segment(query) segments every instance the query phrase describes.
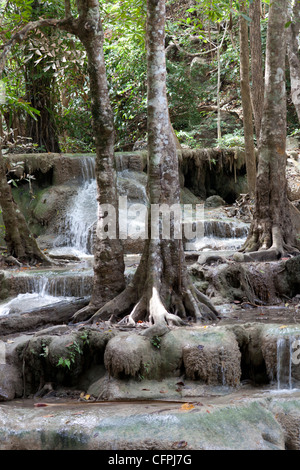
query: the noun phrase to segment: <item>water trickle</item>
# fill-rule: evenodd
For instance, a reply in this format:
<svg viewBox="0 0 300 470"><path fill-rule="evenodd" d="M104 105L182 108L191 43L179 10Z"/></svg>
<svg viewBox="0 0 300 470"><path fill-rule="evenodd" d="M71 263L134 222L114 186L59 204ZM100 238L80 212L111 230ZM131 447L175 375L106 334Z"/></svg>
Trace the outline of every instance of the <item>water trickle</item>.
<svg viewBox="0 0 300 470"><path fill-rule="evenodd" d="M277 365L276 369L277 379L277 390L287 389L291 390L293 388L292 365L293 367L293 345L295 338L291 335L285 335L277 338Z"/></svg>
<svg viewBox="0 0 300 470"><path fill-rule="evenodd" d="M64 273L49 271L44 274L23 274L14 278L14 289L18 295L12 299L0 305L0 316L12 313L20 313L35 308L41 307L58 302L63 300L81 297L86 297L90 295L92 290L92 282L93 274L92 270L85 270L81 272L74 272Z"/></svg>
<svg viewBox="0 0 300 470"><path fill-rule="evenodd" d="M66 210L66 215L60 228L59 233L53 247L72 247L74 254L92 254L94 229L97 219L97 186L95 178L95 158L87 156L81 159L82 183L79 187L76 194L70 202Z"/></svg>
<svg viewBox="0 0 300 470"><path fill-rule="evenodd" d="M95 169L95 158L92 156L85 156L80 159L81 164L81 174L83 181L90 181L96 178Z"/></svg>

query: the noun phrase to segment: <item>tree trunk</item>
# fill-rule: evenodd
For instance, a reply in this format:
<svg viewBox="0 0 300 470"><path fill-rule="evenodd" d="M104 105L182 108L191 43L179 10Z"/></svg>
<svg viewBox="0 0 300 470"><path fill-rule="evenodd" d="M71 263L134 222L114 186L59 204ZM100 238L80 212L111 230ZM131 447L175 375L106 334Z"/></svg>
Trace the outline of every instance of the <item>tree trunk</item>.
<svg viewBox="0 0 300 470"><path fill-rule="evenodd" d="M249 66L248 26L247 20L241 15L239 20L240 38L240 79L243 114L243 121L245 146L246 166L248 185L248 189L251 196L254 196L255 192L256 176L256 160L253 134L254 132L253 125L251 96L249 78L250 73ZM247 12L244 0L240 4L240 11L245 14Z"/></svg>
<svg viewBox="0 0 300 470"><path fill-rule="evenodd" d="M77 298L79 299L67 300L63 300L59 302L45 306L32 309L32 310L22 312L21 314L17 313L13 313L6 315L0 317L0 339L2 339L6 336L22 332L34 331L43 327L54 325L60 325L69 323L73 314L80 308L81 308L88 303L88 299L84 298Z"/></svg>
<svg viewBox="0 0 300 470"><path fill-rule="evenodd" d="M261 31L260 17L261 13L261 0L255 0L249 4L249 15L251 19L250 26L250 38L251 60L251 67L252 85L251 92L254 121L257 144L258 145L260 134L263 108L262 104L264 99L264 78L262 54Z"/></svg>
<svg viewBox="0 0 300 470"><path fill-rule="evenodd" d="M205 318L216 320L218 314L207 298L194 288L187 272L183 247L181 239L176 239L173 231L177 230L175 216L171 221L170 238L164 239L161 225L158 237L153 237L154 219L152 208L166 204L170 208L173 204L180 205L180 191L177 152L175 143L170 126L166 93L166 73L164 40L165 34L165 0L148 0L147 15L147 50L148 72L148 192L151 208L149 212L148 227L149 231L140 263L132 281L124 291L94 314L91 321L106 320L119 320L123 318L122 322L134 325L139 321L144 321L153 326L144 334L163 334L167 328L167 324L182 324L184 319L191 317L197 320Z"/></svg>
<svg viewBox="0 0 300 470"><path fill-rule="evenodd" d="M259 150L258 171L256 185L256 197L254 215L248 238L242 250L247 251L267 250L276 252L278 257L285 252L293 252L299 245L297 238L297 230L300 226L299 222L300 214L288 200L287 196L286 167L286 95L285 80L286 34L285 30L287 6L287 0L280 0L270 5L267 39L265 89L265 96Z"/></svg>
<svg viewBox="0 0 300 470"><path fill-rule="evenodd" d="M50 260L45 256L39 248L35 239L29 230L25 219L14 200L12 195L11 188L7 181L6 172L6 165L2 153L1 144L0 147L0 204L2 211L2 215L5 228L5 240L8 254L16 258L21 262L32 264L38 262L47 264L51 264ZM0 127L2 130L2 117L0 113Z"/></svg>
<svg viewBox="0 0 300 470"><path fill-rule="evenodd" d="M54 84L55 80L50 70L43 72L43 61L36 65L34 63L39 56L35 55L26 64L25 74L26 76L26 98L32 107L38 110L39 112L35 119L28 114L26 120L26 136L31 138L32 143L37 145L40 151L59 153L60 149L57 129L54 117L55 114L53 101L54 97Z"/></svg>
<svg viewBox="0 0 300 470"><path fill-rule="evenodd" d="M54 116L55 116L54 103L54 91L55 79L52 72L52 68L44 72L45 63L44 59L37 64L35 62L41 57L35 53L32 58L25 63L26 96L27 100L33 108L37 109L41 113L34 118L28 114L26 118L26 136L31 138L33 143L42 149L47 152L60 152L58 134ZM41 5L39 0L34 0L32 7L32 20L39 18L43 13L44 7ZM51 34L48 30L45 34Z"/></svg>
<svg viewBox="0 0 300 470"><path fill-rule="evenodd" d="M94 312L124 289L125 285L124 269L125 271L122 242L118 237L118 195L116 181L116 172L114 154L114 129L113 114L109 99L107 79L103 51L103 44L104 36L100 16L98 0L77 1L80 16L75 31L85 48L87 53L90 84L90 92L92 103L93 132L95 137L96 151L96 176L98 191L98 200L99 204L98 219L94 249L94 278L92 298L88 307L80 311L75 315L76 321L84 319ZM108 203L116 213L116 238L103 238L103 228L105 213L103 209Z"/></svg>
<svg viewBox="0 0 300 470"><path fill-rule="evenodd" d="M290 18L291 24L286 30L287 38L287 51L289 63L290 72L291 88L291 92L292 100L296 110L299 122L300 122L300 69L299 46L298 40L300 28L300 4L298 0L295 0L294 2L292 14Z"/></svg>

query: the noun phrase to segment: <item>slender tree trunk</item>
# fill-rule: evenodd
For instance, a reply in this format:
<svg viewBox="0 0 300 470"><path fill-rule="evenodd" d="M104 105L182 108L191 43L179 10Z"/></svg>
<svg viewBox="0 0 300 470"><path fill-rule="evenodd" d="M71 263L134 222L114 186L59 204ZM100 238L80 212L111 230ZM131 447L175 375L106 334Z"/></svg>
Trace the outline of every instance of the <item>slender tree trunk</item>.
<svg viewBox="0 0 300 470"><path fill-rule="evenodd" d="M217 47L217 62L218 66L217 83L217 139L220 140L222 136L221 123L221 107L220 100L221 80L221 62L220 57L221 51L226 34L227 30L227 23L220 43Z"/></svg>
<svg viewBox="0 0 300 470"><path fill-rule="evenodd" d="M292 13L290 17L291 25L286 29L287 39L287 51L289 63L290 72L291 88L291 92L292 100L296 110L299 122L300 122L300 67L299 46L298 37L299 39L300 23L300 3L298 0L294 0L294 3Z"/></svg>
<svg viewBox="0 0 300 470"><path fill-rule="evenodd" d="M175 216L171 221L170 237L165 240L161 229L158 237L153 237L151 231L153 220L153 215L150 209L148 223L149 233L139 266L132 281L124 291L94 314L91 321L114 319L123 321L133 325L139 321L148 321L152 328L146 330L145 334L162 334L166 331L167 324L181 324L183 320L191 316L196 320L206 318L217 319L217 312L207 298L195 289L188 275L183 249L182 240L175 238L176 222ZM165 30L165 0L148 0L147 17L147 46L148 80L148 192L151 208L165 204L169 207L180 204L180 190L178 166L176 147L169 121L168 106L166 92L166 73L164 40Z"/></svg>
<svg viewBox="0 0 300 470"><path fill-rule="evenodd" d="M267 40L265 85L265 96L260 141L254 217L249 236L243 249L245 251L269 250L279 256L286 252L292 252L298 247L297 232L299 233L299 219L300 214L288 200L287 196L286 181L286 95L285 79L286 35L285 29L287 6L287 0L279 0L270 4Z"/></svg>
<svg viewBox="0 0 300 470"><path fill-rule="evenodd" d="M248 185L248 189L251 196L254 196L255 192L256 176L256 160L253 133L254 133L253 124L250 86L249 77L250 73L249 64L248 26L247 21L243 16L240 16L239 22L240 22L239 28L240 32L240 79L243 114L243 121L245 146L246 166ZM241 13L247 13L245 2L244 0L240 4Z"/></svg>
<svg viewBox="0 0 300 470"><path fill-rule="evenodd" d="M26 92L27 100L31 106L40 111L35 120L32 116L28 115L26 121L26 135L32 139L32 143L36 144L42 151L59 153L60 149L57 128L55 121L54 98L54 86L55 80L50 70L46 72L43 71L43 60L37 65L34 63L39 56L36 55L26 63Z"/></svg>
<svg viewBox="0 0 300 470"><path fill-rule="evenodd" d="M44 73L45 61L43 60L37 64L35 63L40 57L35 53L32 58L26 62L25 67L26 90L27 100L32 106L41 113L34 118L28 114L26 118L26 136L31 138L33 143L44 149L48 152L60 152L58 133L55 120L54 97L54 93L55 79L52 72L52 67ZM33 21L40 17L43 13L44 8L41 4L39 0L35 0L32 4L32 14L31 16ZM46 34L50 35L52 33L46 30Z"/></svg>
<svg viewBox="0 0 300 470"><path fill-rule="evenodd" d="M258 145L260 135L262 116L263 108L262 104L264 99L264 77L262 53L261 32L261 25L260 21L261 11L261 0L255 0L249 4L249 15L251 19L250 26L250 38L251 60L251 67L252 85L251 92L254 121L257 144Z"/></svg>
<svg viewBox="0 0 300 470"><path fill-rule="evenodd" d="M90 84L90 92L92 100L92 107L93 129L96 147L96 176L98 191L98 200L99 204L98 219L94 249L94 276L92 297L89 306L76 313L73 320L80 321L88 317L125 288L123 247L118 235L118 196L116 180L116 172L114 154L114 139L115 135L112 109L110 104L103 51L103 45L104 35L100 17L99 4L97 0L83 0L77 2L80 15L76 25L75 32L83 43L87 53ZM103 226L105 215L103 208L109 203L116 214L116 238L103 238Z"/></svg>

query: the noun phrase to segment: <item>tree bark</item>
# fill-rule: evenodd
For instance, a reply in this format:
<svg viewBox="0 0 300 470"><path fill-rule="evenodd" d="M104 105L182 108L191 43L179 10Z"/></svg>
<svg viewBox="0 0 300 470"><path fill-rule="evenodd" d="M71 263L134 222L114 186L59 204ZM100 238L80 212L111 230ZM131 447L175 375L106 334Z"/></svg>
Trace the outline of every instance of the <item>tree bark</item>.
<svg viewBox="0 0 300 470"><path fill-rule="evenodd" d="M52 68L44 72L45 63L44 59L37 64L35 63L39 57L35 52L33 56L25 65L26 95L27 101L36 109L41 113L34 118L28 114L26 118L26 136L31 138L33 143L48 152L60 152L58 134L55 120L54 95L55 77L54 79ZM34 0L31 6L32 10L31 19L34 21L43 15L45 8L38 0ZM44 31L45 34L50 35L49 31Z"/></svg>
<svg viewBox="0 0 300 470"><path fill-rule="evenodd" d="M300 4L298 0L295 0L290 18L291 24L286 30L287 38L287 52L289 64L290 73L291 89L291 94L292 100L296 110L299 122L300 122L300 69L299 46L298 40L300 28Z"/></svg>
<svg viewBox="0 0 300 470"><path fill-rule="evenodd" d="M52 325L60 325L69 323L74 313L80 308L87 304L90 300L83 298L71 300L64 300L57 303L23 312L20 314L16 313L7 315L0 317L0 338L3 338L8 335L24 332L34 331L39 328Z"/></svg>
<svg viewBox="0 0 300 470"><path fill-rule="evenodd" d="M300 214L288 200L287 195L286 168L286 93L285 80L286 34L285 30L287 6L287 0L279 0L270 4L267 39L265 87L265 96L260 140L254 216L248 238L242 250L254 252L260 250L275 251L279 256L287 252L293 252L300 246L297 237L297 232L300 226L299 222Z"/></svg>
<svg viewBox="0 0 300 470"><path fill-rule="evenodd" d="M17 258L20 262L32 264L39 262L45 264L51 264L51 261L43 253L40 249L35 239L28 228L25 218L17 206L13 198L11 188L7 181L6 172L6 165L2 153L2 149L0 144L0 204L2 212L3 221L5 226L5 239L7 250L7 254ZM0 113L0 129L2 129L2 117Z"/></svg>
<svg viewBox="0 0 300 470"><path fill-rule="evenodd" d="M123 246L118 236L118 196L116 180L116 171L114 155L114 139L115 135L112 109L110 105L103 50L104 35L100 17L99 4L98 0L77 0L79 16L74 27L74 31L81 41L86 49L88 61L88 70L90 82L90 92L92 103L91 111L93 120L92 124L96 147L96 176L98 191L98 200L99 204L98 219L94 249L94 272L93 291L91 301L88 307L77 312L74 318L80 320L89 316L125 288ZM102 208L109 203L114 208L116 215L116 238L105 238L101 236L105 216L105 212Z"/></svg>
<svg viewBox="0 0 300 470"><path fill-rule="evenodd" d="M171 220L170 238L164 240L161 227L157 238L151 236L152 214L150 209L148 224L149 232L140 263L132 281L122 293L105 305L93 315L90 321L109 320L120 321L133 326L139 321L144 321L151 327L144 332L148 335L159 334L166 332L168 324L182 324L184 320L191 317L195 320L216 319L218 314L214 307L206 297L194 288L188 274L181 239L176 239L174 234L176 219ZM148 193L151 209L155 205L167 204L169 208L174 204L180 204L180 190L178 166L176 147L169 121L168 106L166 92L166 73L164 40L165 36L165 0L148 0L147 7L147 48L148 82Z"/></svg>
<svg viewBox="0 0 300 470"><path fill-rule="evenodd" d="M60 149L57 129L54 117L54 105L53 101L54 95L53 89L55 80L50 70L46 72L43 71L43 61L36 65L35 62L39 56L35 55L26 64L25 70L26 80L26 97L31 106L39 111L39 115L35 119L31 116L27 114L26 125L26 136L31 138L31 142L39 147L42 151L60 153Z"/></svg>
<svg viewBox="0 0 300 470"><path fill-rule="evenodd" d="M261 0L253 0L249 5L249 15L251 19L250 26L250 39L251 61L251 72L252 82L251 93L255 130L257 145L258 145L260 134L263 108L262 104L264 99L264 73L262 53L261 32L260 15L261 17Z"/></svg>
<svg viewBox="0 0 300 470"><path fill-rule="evenodd" d="M241 15L239 20L240 24L239 26L240 34L240 79L243 114L243 124L244 130L245 150L246 166L249 195L253 197L255 193L256 175L256 160L253 133L254 135L252 112L251 94L249 78L250 74L249 61L248 28L247 20ZM245 1L240 2L240 9L241 13L247 13Z"/></svg>

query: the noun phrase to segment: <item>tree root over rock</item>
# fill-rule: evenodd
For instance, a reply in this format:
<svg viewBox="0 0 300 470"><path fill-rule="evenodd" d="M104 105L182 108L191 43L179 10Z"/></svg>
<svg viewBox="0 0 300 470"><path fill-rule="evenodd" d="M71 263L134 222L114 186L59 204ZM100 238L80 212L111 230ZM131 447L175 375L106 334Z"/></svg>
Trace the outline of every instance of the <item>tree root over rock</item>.
<svg viewBox="0 0 300 470"><path fill-rule="evenodd" d="M171 241L167 240L159 241L149 240L146 244L139 266L130 284L115 298L108 302L92 315L89 322L106 321L116 322L130 326L134 326L138 323L145 322L147 326L151 326L151 335L154 331L165 333L167 325L184 325L188 320L201 321L215 321L219 318L219 314L208 298L193 285L188 274L181 242L180 240ZM73 316L73 322L81 318L81 311ZM147 329L144 334L148 335Z"/></svg>

